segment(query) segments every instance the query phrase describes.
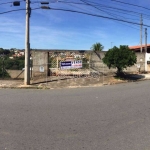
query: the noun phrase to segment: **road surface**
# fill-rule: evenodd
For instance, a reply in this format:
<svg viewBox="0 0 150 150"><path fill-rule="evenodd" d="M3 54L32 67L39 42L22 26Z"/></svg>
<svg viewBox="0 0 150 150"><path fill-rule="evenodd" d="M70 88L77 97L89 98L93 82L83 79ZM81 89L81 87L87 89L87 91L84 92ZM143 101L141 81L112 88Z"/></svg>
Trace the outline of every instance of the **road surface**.
<svg viewBox="0 0 150 150"><path fill-rule="evenodd" d="M0 150L150 150L150 81L142 81L140 82L136 82L116 85L90 88L64 89L51 90L15 89L0 89Z"/></svg>

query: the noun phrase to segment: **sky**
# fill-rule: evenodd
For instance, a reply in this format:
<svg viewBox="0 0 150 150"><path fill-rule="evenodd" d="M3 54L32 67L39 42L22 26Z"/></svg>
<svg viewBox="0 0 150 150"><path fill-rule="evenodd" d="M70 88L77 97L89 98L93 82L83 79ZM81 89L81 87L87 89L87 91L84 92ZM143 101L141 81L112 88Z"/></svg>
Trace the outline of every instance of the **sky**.
<svg viewBox="0 0 150 150"><path fill-rule="evenodd" d="M100 42L104 46L104 50L106 51L114 46L127 45L129 46L140 45L140 27L141 13L143 18L142 43L145 44L145 28L147 28L147 43L150 43L149 33L150 21L150 10L148 7L150 4L150 0L82 0L30 0L31 4L30 31L30 45L32 49L52 49L75 50L90 50L93 44ZM14 0L0 0L0 47L6 49L14 48L21 49L25 49L25 18L26 14L25 10L26 2L23 0L16 0L20 2L20 6L13 6ZM51 9L41 9L41 6L49 6ZM49 2L49 5L42 5L41 2L45 1Z"/></svg>

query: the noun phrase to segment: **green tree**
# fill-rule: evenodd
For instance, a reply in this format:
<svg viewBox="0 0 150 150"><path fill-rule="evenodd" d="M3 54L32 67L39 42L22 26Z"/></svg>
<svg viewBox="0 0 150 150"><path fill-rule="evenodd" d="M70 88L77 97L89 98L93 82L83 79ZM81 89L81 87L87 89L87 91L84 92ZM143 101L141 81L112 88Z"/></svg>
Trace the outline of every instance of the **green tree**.
<svg viewBox="0 0 150 150"><path fill-rule="evenodd" d="M121 75L123 73L123 69L124 69L131 66L135 64L137 60L135 53L136 52L131 51L128 47L129 46L120 45L120 48L119 48L115 46L111 49L109 49L105 55L104 59L103 57L103 62L110 68L108 69L113 68L117 68L117 75Z"/></svg>
<svg viewBox="0 0 150 150"><path fill-rule="evenodd" d="M6 55L10 54L10 51L7 49L0 48L0 55L4 55L2 54Z"/></svg>
<svg viewBox="0 0 150 150"><path fill-rule="evenodd" d="M7 69L18 70L22 70L23 67L24 69L24 56L20 56L22 57L15 57L14 59L6 58L5 61L5 68Z"/></svg>
<svg viewBox="0 0 150 150"><path fill-rule="evenodd" d="M3 59L1 57L0 60L0 78L3 77L1 78L8 77L9 77L9 75L5 69L5 64L3 63L5 63Z"/></svg>
<svg viewBox="0 0 150 150"><path fill-rule="evenodd" d="M96 43L92 45L91 50L93 50L95 52L99 52L103 50L104 48L102 44L100 43Z"/></svg>

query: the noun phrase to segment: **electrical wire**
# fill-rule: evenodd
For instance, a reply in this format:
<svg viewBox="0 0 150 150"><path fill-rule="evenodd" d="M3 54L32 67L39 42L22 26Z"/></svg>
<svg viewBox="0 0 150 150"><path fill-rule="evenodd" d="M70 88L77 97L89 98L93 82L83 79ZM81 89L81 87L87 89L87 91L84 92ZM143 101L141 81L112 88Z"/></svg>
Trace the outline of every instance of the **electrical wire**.
<svg viewBox="0 0 150 150"><path fill-rule="evenodd" d="M141 14L142 13L143 15L143 11L141 12L137 12L133 11L133 8L132 10L117 8L119 7L114 7L105 5L105 8L106 7L118 10L121 10L127 12L131 12L132 14L132 12L137 14ZM92 4L102 6L104 6L104 5L99 3L87 0L86 1L91 3ZM145 15L147 15L146 13ZM150 16L149 14L148 16ZM101 1L102 1L103 0L101 0ZM116 6L116 5L115 4L115 6Z"/></svg>
<svg viewBox="0 0 150 150"><path fill-rule="evenodd" d="M21 8L23 9L19 9L9 10L11 11L0 12L0 14L4 14L17 11L25 10L27 9ZM32 8L32 10L40 9L42 8Z"/></svg>
<svg viewBox="0 0 150 150"><path fill-rule="evenodd" d="M73 10L66 9L56 8L49 8L52 10L58 10L62 11L73 12L87 15L96 17L108 19L113 20L124 22L131 24L138 25L142 25L139 23L134 22L121 19L114 18L100 15L87 13L86 12L82 12ZM149 25L143 24L143 26L150 27Z"/></svg>
<svg viewBox="0 0 150 150"><path fill-rule="evenodd" d="M102 8L103 7L108 10L110 9L108 8L113 9L113 12L117 12L132 16L137 16L138 18L141 13L143 14L143 18L148 19L150 19L150 15L146 14L145 14L142 12L138 12L131 10L123 9L116 7L109 6L102 4L93 2L86 0L91 3L93 3L91 4L97 7L98 6ZM68 2L64 1L61 0L57 2L64 3L70 3L75 4L84 5L88 6L90 4L81 3L73 2L69 1L71 2L66 1ZM118 15L117 13L116 15ZM127 19L129 19L128 17Z"/></svg>
<svg viewBox="0 0 150 150"><path fill-rule="evenodd" d="M0 5L2 5L11 3L13 2L7 2L3 3L0 3Z"/></svg>
<svg viewBox="0 0 150 150"><path fill-rule="evenodd" d="M113 12L115 11L116 12L119 12L115 10L125 11L121 13L126 14L131 16L137 16L139 18L139 16L140 14L143 14L143 18L146 19L149 21L150 20L150 15L147 14L143 14L143 12L135 12L135 11L131 11L131 10L125 10L125 9L116 8L116 7L110 7L110 6L102 5L103 4L95 3L95 2L92 2L87 0L88 2L91 2L93 5L99 5L99 6L102 6L105 7L105 11L107 9L108 10L108 8L111 8L114 9ZM131 13L135 13L131 15ZM115 15L120 16L118 14ZM129 19L129 18L126 18L126 19ZM132 12L130 13L130 12ZM125 17L124 17L125 18ZM132 19L133 20L133 19Z"/></svg>
<svg viewBox="0 0 150 150"><path fill-rule="evenodd" d="M105 10L97 8L99 10L103 12L108 14L109 15L116 17L116 16L119 17L123 17L125 19L132 19L133 21L133 18L129 18L116 14L111 13L107 11L105 11L106 9L105 7ZM70 2L64 2L66 3L69 5L70 4L81 4L89 6L91 6L91 4L85 3L74 3ZM65 3L63 2L65 1L58 1L63 3ZM78 7L76 5L74 6ZM136 18L136 20L137 20L137 19Z"/></svg>
<svg viewBox="0 0 150 150"><path fill-rule="evenodd" d="M142 8L149 10L150 10L149 8L138 5L133 4L129 3L116 0L110 0L113 1L121 3L128 5L134 6Z"/></svg>
<svg viewBox="0 0 150 150"><path fill-rule="evenodd" d="M112 7L100 4L95 2L92 2L88 0L85 2L89 2L93 4L92 5L103 7L105 7L106 9L109 8L115 9L112 11L118 12L120 12L115 10L117 10L124 11L123 14L129 14L131 16L137 16L135 14L139 15L140 13L141 15L141 12L137 12L129 10L121 9L116 7ZM87 6L90 4L87 4L79 2L65 1L59 0L61 1L57 1L57 2L64 3L69 3L83 5L87 5ZM143 13L142 11L143 17L147 19L148 17L149 16L150 18L150 15L144 14ZM31 2L32 4L35 3L40 3L39 0L37 1ZM57 3L55 2L50 2L53 3ZM130 13L134 13L134 15L132 14ZM107 13L109 13L108 11ZM117 13L116 15L118 15ZM146 15L147 17L145 17Z"/></svg>
<svg viewBox="0 0 150 150"><path fill-rule="evenodd" d="M140 25L142 24L138 23L126 20L115 18L110 17L106 16L104 16L96 14L87 13L85 12L72 10L59 8L49 8L52 10L57 10L62 11L73 12L87 15L97 17L103 18L107 19L114 20L127 23L136 25ZM25 10L27 10L23 8L21 9L17 9L4 12L1 12L0 14L4 14L16 11ZM39 8L32 8L32 10L39 9L41 9L41 7L37 7ZM150 27L149 25L143 24L143 26Z"/></svg>
<svg viewBox="0 0 150 150"><path fill-rule="evenodd" d="M10 3L14 3L12 2L6 2L4 3L0 3L0 5L9 4ZM21 2L25 0L19 0L21 1L17 1L17 2Z"/></svg>
<svg viewBox="0 0 150 150"><path fill-rule="evenodd" d="M109 15L115 17L116 19L120 19L117 17L120 15L117 16L111 13L104 10L100 9L97 7L91 4L84 1L85 0L79 0L81 1L88 5L89 5L99 10L104 12ZM127 25L125 25L132 28L137 29L137 28ZM119 16L122 17L124 16ZM121 24L123 24L122 22ZM124 17L124 19L125 19L125 18ZM139 29L138 28L138 30L139 30Z"/></svg>

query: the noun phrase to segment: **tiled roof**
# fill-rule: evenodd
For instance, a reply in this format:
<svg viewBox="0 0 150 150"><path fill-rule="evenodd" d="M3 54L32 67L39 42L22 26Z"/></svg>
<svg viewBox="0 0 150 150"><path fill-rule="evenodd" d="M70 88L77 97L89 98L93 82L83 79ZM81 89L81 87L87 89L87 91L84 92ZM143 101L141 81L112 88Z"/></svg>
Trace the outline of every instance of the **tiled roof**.
<svg viewBox="0 0 150 150"><path fill-rule="evenodd" d="M129 46L129 48L134 50L135 49L140 49L141 47L141 45L136 45L138 46ZM147 47L150 47L150 44L147 44ZM142 48L146 47L144 46L146 45L142 45Z"/></svg>

